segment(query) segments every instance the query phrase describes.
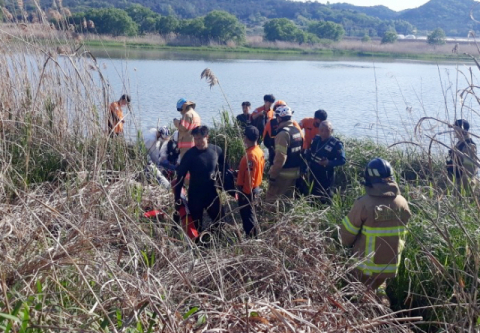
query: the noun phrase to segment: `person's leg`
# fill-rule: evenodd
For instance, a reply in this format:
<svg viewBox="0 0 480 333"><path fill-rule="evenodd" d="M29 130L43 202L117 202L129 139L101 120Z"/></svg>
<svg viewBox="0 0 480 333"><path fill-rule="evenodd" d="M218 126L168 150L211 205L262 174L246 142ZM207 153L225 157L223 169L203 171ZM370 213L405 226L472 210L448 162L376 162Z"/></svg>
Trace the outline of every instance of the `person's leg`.
<svg viewBox="0 0 480 333"><path fill-rule="evenodd" d="M256 236L257 231L255 226L256 222L255 216L253 210L253 196L241 193L239 195L238 204L240 208L240 213L242 220L244 230L247 236Z"/></svg>
<svg viewBox="0 0 480 333"><path fill-rule="evenodd" d="M202 231L203 214L204 206L201 200L190 198L189 198L188 202L188 206L190 213L195 225L195 227L199 233Z"/></svg>
<svg viewBox="0 0 480 333"><path fill-rule="evenodd" d="M213 230L220 228L221 226L224 215L223 207L221 205L220 199L217 193L216 195L210 199L212 200L206 200L209 204L206 208L209 216L213 223L211 227Z"/></svg>

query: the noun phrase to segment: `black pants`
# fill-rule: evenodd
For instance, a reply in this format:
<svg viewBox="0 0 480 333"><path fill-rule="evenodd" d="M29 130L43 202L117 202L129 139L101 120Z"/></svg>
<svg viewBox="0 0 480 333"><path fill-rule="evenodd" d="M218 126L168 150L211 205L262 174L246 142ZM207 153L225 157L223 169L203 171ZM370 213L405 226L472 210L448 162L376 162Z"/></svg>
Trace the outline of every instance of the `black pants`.
<svg viewBox="0 0 480 333"><path fill-rule="evenodd" d="M196 228L200 232L202 231L203 217L203 213L205 209L206 209L209 216L213 223L212 228L215 229L220 226L220 221L224 216L224 212L220 202L220 199L215 190L215 194L205 195L206 194L193 196L189 194L188 206L193 220Z"/></svg>
<svg viewBox="0 0 480 333"><path fill-rule="evenodd" d="M256 224L257 223L254 211L253 204L254 199L255 195L253 194L247 194L243 193L239 193L238 204L240 208L240 213L242 220L244 230L247 236L253 236L253 237L257 235L257 231Z"/></svg>

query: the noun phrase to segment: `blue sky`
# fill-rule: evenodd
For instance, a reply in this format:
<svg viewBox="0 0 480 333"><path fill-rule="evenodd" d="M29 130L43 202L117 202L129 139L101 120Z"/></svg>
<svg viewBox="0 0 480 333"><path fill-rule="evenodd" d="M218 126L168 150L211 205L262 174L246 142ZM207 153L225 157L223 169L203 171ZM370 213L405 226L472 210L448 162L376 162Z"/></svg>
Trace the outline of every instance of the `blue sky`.
<svg viewBox="0 0 480 333"><path fill-rule="evenodd" d="M338 1L334 0L330 0L330 3L349 3L358 6L368 6L383 5L393 10L399 11L399 10L415 8L420 6L428 2L430 0L342 0ZM316 0L318 2L326 4L328 0ZM293 0L296 1L305 1L303 0Z"/></svg>

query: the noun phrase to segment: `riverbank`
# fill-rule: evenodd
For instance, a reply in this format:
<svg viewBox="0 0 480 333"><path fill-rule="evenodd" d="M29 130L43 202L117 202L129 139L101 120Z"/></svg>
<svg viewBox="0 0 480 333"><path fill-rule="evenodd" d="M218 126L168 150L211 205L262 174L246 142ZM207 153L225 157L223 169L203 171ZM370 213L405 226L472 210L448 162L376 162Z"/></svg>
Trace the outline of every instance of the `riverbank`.
<svg viewBox="0 0 480 333"><path fill-rule="evenodd" d="M339 57L362 58L407 59L433 61L471 60L470 55L478 56L478 50L474 42L461 42L455 50L455 41L450 41L443 45L431 46L424 40L399 40L393 44L381 44L380 40L371 40L366 42L356 39L345 39L339 42L325 40L318 44L312 45L284 42L268 42L263 40L262 36L248 36L245 45L239 46L234 44L222 45L211 43L204 45L191 45L191 40L171 35L167 36L151 35L132 37L113 37L105 35L88 34L81 34L69 31L60 31L51 29L39 24L24 24L19 27L12 24L3 24L1 37L4 42L21 42L35 39L35 43L43 42L49 45L65 46L73 52L77 46L84 44L86 47L134 49L202 53L200 54L219 52L227 54L239 54L247 57L251 55L257 57L263 54L268 55L280 55L303 57L323 57L332 58ZM71 47L69 44L76 45Z"/></svg>
<svg viewBox="0 0 480 333"><path fill-rule="evenodd" d="M360 58L375 58L436 61L473 60L469 55L476 55L477 51L475 46L468 44L462 45L457 53L451 53L454 45L448 44L434 47L429 45L424 41L408 42L399 41L395 44L382 44L378 41L363 42L356 40L348 40L335 43L329 43L311 46L280 42L273 43L257 42L248 43L244 46L230 46L214 45L190 46L170 44L164 41L156 41L147 37L143 38L121 38L120 40L111 38L89 39L84 40L85 45L91 47L144 49L151 50L183 52L214 53L235 53L257 57L262 54L269 55L280 55L304 57L321 57L333 58L337 57Z"/></svg>

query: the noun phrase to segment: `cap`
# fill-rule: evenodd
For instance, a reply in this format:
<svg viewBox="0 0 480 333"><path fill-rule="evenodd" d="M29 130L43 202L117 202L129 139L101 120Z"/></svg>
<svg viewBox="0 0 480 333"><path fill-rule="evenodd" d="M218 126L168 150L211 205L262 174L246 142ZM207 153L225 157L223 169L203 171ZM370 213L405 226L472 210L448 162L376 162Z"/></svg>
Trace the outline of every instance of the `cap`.
<svg viewBox="0 0 480 333"><path fill-rule="evenodd" d="M256 127L249 125L250 126L246 126L244 131L244 135L248 140L253 141L257 141L259 137L259 131Z"/></svg>
<svg viewBox="0 0 480 333"><path fill-rule="evenodd" d="M183 104L184 104L188 101L184 98L180 98L177 102L176 107L178 111L181 111L182 110Z"/></svg>

